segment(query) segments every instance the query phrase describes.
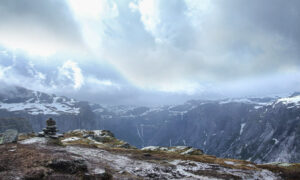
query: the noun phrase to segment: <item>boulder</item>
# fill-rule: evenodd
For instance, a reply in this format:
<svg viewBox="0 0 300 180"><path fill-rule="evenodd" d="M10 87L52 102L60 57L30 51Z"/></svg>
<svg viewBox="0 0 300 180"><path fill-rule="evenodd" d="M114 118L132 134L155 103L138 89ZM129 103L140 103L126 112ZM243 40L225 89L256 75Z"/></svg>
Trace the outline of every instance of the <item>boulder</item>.
<svg viewBox="0 0 300 180"><path fill-rule="evenodd" d="M46 177L53 172L49 169L44 168L40 167L35 167L37 168L31 168L25 171L24 179L27 180L38 180L42 179Z"/></svg>
<svg viewBox="0 0 300 180"><path fill-rule="evenodd" d="M112 180L113 178L113 177L110 173L106 172L102 172L104 173L96 174L92 174L86 173L83 178L83 180Z"/></svg>
<svg viewBox="0 0 300 180"><path fill-rule="evenodd" d="M54 170L59 172L73 174L80 172L87 172L87 165L83 159L70 160L60 159L55 159L51 161L45 166L49 167Z"/></svg>
<svg viewBox="0 0 300 180"><path fill-rule="evenodd" d="M18 138L18 131L13 129L10 129L6 130L3 134L1 138L0 136L0 144L4 144L17 142Z"/></svg>
<svg viewBox="0 0 300 180"><path fill-rule="evenodd" d="M43 132L38 132L38 135L36 136L41 137L45 137L45 133Z"/></svg>

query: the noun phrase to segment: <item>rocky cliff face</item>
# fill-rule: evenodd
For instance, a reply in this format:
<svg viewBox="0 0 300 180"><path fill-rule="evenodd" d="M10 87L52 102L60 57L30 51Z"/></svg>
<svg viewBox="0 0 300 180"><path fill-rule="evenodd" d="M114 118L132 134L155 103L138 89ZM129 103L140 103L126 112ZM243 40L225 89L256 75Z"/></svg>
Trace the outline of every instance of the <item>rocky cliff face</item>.
<svg viewBox="0 0 300 180"><path fill-rule="evenodd" d="M153 145L163 146L186 145L203 149L205 153L215 155L219 157L225 157L236 158L254 161L258 163L267 162L300 162L300 144L299 140L300 132L300 98L299 94L295 94L287 98L263 98L241 99L233 99L218 101L190 101L182 105L151 108L143 107L127 107L94 109L94 112L98 114L101 126L116 133L116 136L125 140L138 147Z"/></svg>
<svg viewBox="0 0 300 180"><path fill-rule="evenodd" d="M19 132L32 132L33 130L31 125L28 120L27 120L23 118L0 118L0 133L3 133L5 130L10 129L14 129L18 131Z"/></svg>
<svg viewBox="0 0 300 180"><path fill-rule="evenodd" d="M66 97L60 97L39 92L28 90L24 88L17 87L12 90L1 91L0 96L0 117L22 117L28 119L34 131L40 131L45 125L45 120L51 117L55 119L60 130L64 132L69 130L78 129L107 129L112 131L120 139L124 140L137 147L141 148L147 146L190 146L201 149L206 153L220 157L236 158L253 161L258 163L267 162L300 162L300 94L296 93L289 97L285 98L261 98L233 99L209 101L195 100L187 102L181 105L153 107L118 106L104 106L77 101Z"/></svg>

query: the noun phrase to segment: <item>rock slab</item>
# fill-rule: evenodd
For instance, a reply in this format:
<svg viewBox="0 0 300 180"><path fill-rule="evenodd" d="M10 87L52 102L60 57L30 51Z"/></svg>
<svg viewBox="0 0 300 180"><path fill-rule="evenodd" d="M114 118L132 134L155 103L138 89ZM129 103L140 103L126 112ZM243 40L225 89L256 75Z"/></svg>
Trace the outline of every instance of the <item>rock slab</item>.
<svg viewBox="0 0 300 180"><path fill-rule="evenodd" d="M17 142L18 138L18 131L14 129L9 129L5 131L2 135L2 138L0 135L0 144L4 144Z"/></svg>

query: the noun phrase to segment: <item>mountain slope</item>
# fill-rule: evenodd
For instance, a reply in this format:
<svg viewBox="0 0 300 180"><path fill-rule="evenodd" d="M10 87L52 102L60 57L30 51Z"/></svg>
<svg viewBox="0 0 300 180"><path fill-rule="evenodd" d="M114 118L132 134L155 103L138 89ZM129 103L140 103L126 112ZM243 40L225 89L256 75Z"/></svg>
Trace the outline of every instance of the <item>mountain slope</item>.
<svg viewBox="0 0 300 180"><path fill-rule="evenodd" d="M300 144L299 140L300 132L300 96L295 94L287 98L262 98L240 99L232 99L216 101L190 101L182 105L151 108L144 107L128 108L121 107L116 112L115 108L108 108L99 112L95 111L98 115L101 122L101 126L116 133L116 136L125 140L138 147L153 145L163 146L182 145L186 145L196 147L202 149L208 154L212 154L221 157L237 158L254 161L259 163L264 162L300 162Z"/></svg>
<svg viewBox="0 0 300 180"><path fill-rule="evenodd" d="M236 158L253 161L257 163L272 162L300 162L300 94L296 93L289 97L283 98L254 98L234 99L216 100L212 101L204 100L192 100L180 105L160 106L155 107L119 106L107 106L78 101L73 99L34 91L19 87L15 87L7 90L0 91L0 117L20 117L28 119L34 131L40 131L45 125L45 120L51 117L56 120L59 128L62 132L75 129L108 129L115 133L116 137L122 139L139 148L152 145L157 146L178 146L182 145L195 147L201 149L207 154L215 155L219 157Z"/></svg>
<svg viewBox="0 0 300 180"><path fill-rule="evenodd" d="M25 88L19 87L11 87L0 92L0 117L20 117L28 119L30 122L34 131L40 131L45 125L45 120L51 117L55 118L59 126L61 131L65 131L73 129L82 128L90 129L95 127L96 123L95 119L94 114L91 110L91 108L87 102L83 102L77 101L71 98L64 97L60 97L55 95L51 95L44 93L36 91L29 90Z"/></svg>

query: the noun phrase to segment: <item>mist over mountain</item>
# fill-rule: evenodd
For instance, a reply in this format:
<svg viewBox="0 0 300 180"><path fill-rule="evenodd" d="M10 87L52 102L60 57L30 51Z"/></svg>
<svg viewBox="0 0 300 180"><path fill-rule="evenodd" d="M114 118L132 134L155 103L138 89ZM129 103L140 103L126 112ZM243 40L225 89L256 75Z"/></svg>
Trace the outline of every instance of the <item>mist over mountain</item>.
<svg viewBox="0 0 300 180"><path fill-rule="evenodd" d="M299 179L300 167L300 0L294 0L171 0L150 0L0 0L0 178L15 179L45 179L55 177L62 179L144 179L266 179Z"/></svg>
<svg viewBox="0 0 300 180"><path fill-rule="evenodd" d="M235 158L253 161L258 163L273 162L299 162L300 158L299 140L300 124L299 113L300 115L300 96L298 92L286 98L272 97L261 98L210 100L192 100L180 105L169 105L153 107L141 106L110 106L78 101L71 98L57 96L30 90L20 87L15 87L8 91L0 92L0 117L22 117L28 119L34 131L41 131L45 124L45 120L50 117L54 118L57 122L58 126L62 132L75 129L105 129L110 130L119 138L124 140L137 147L141 148L147 146L190 146L200 148L207 154L215 155L219 157Z"/></svg>

